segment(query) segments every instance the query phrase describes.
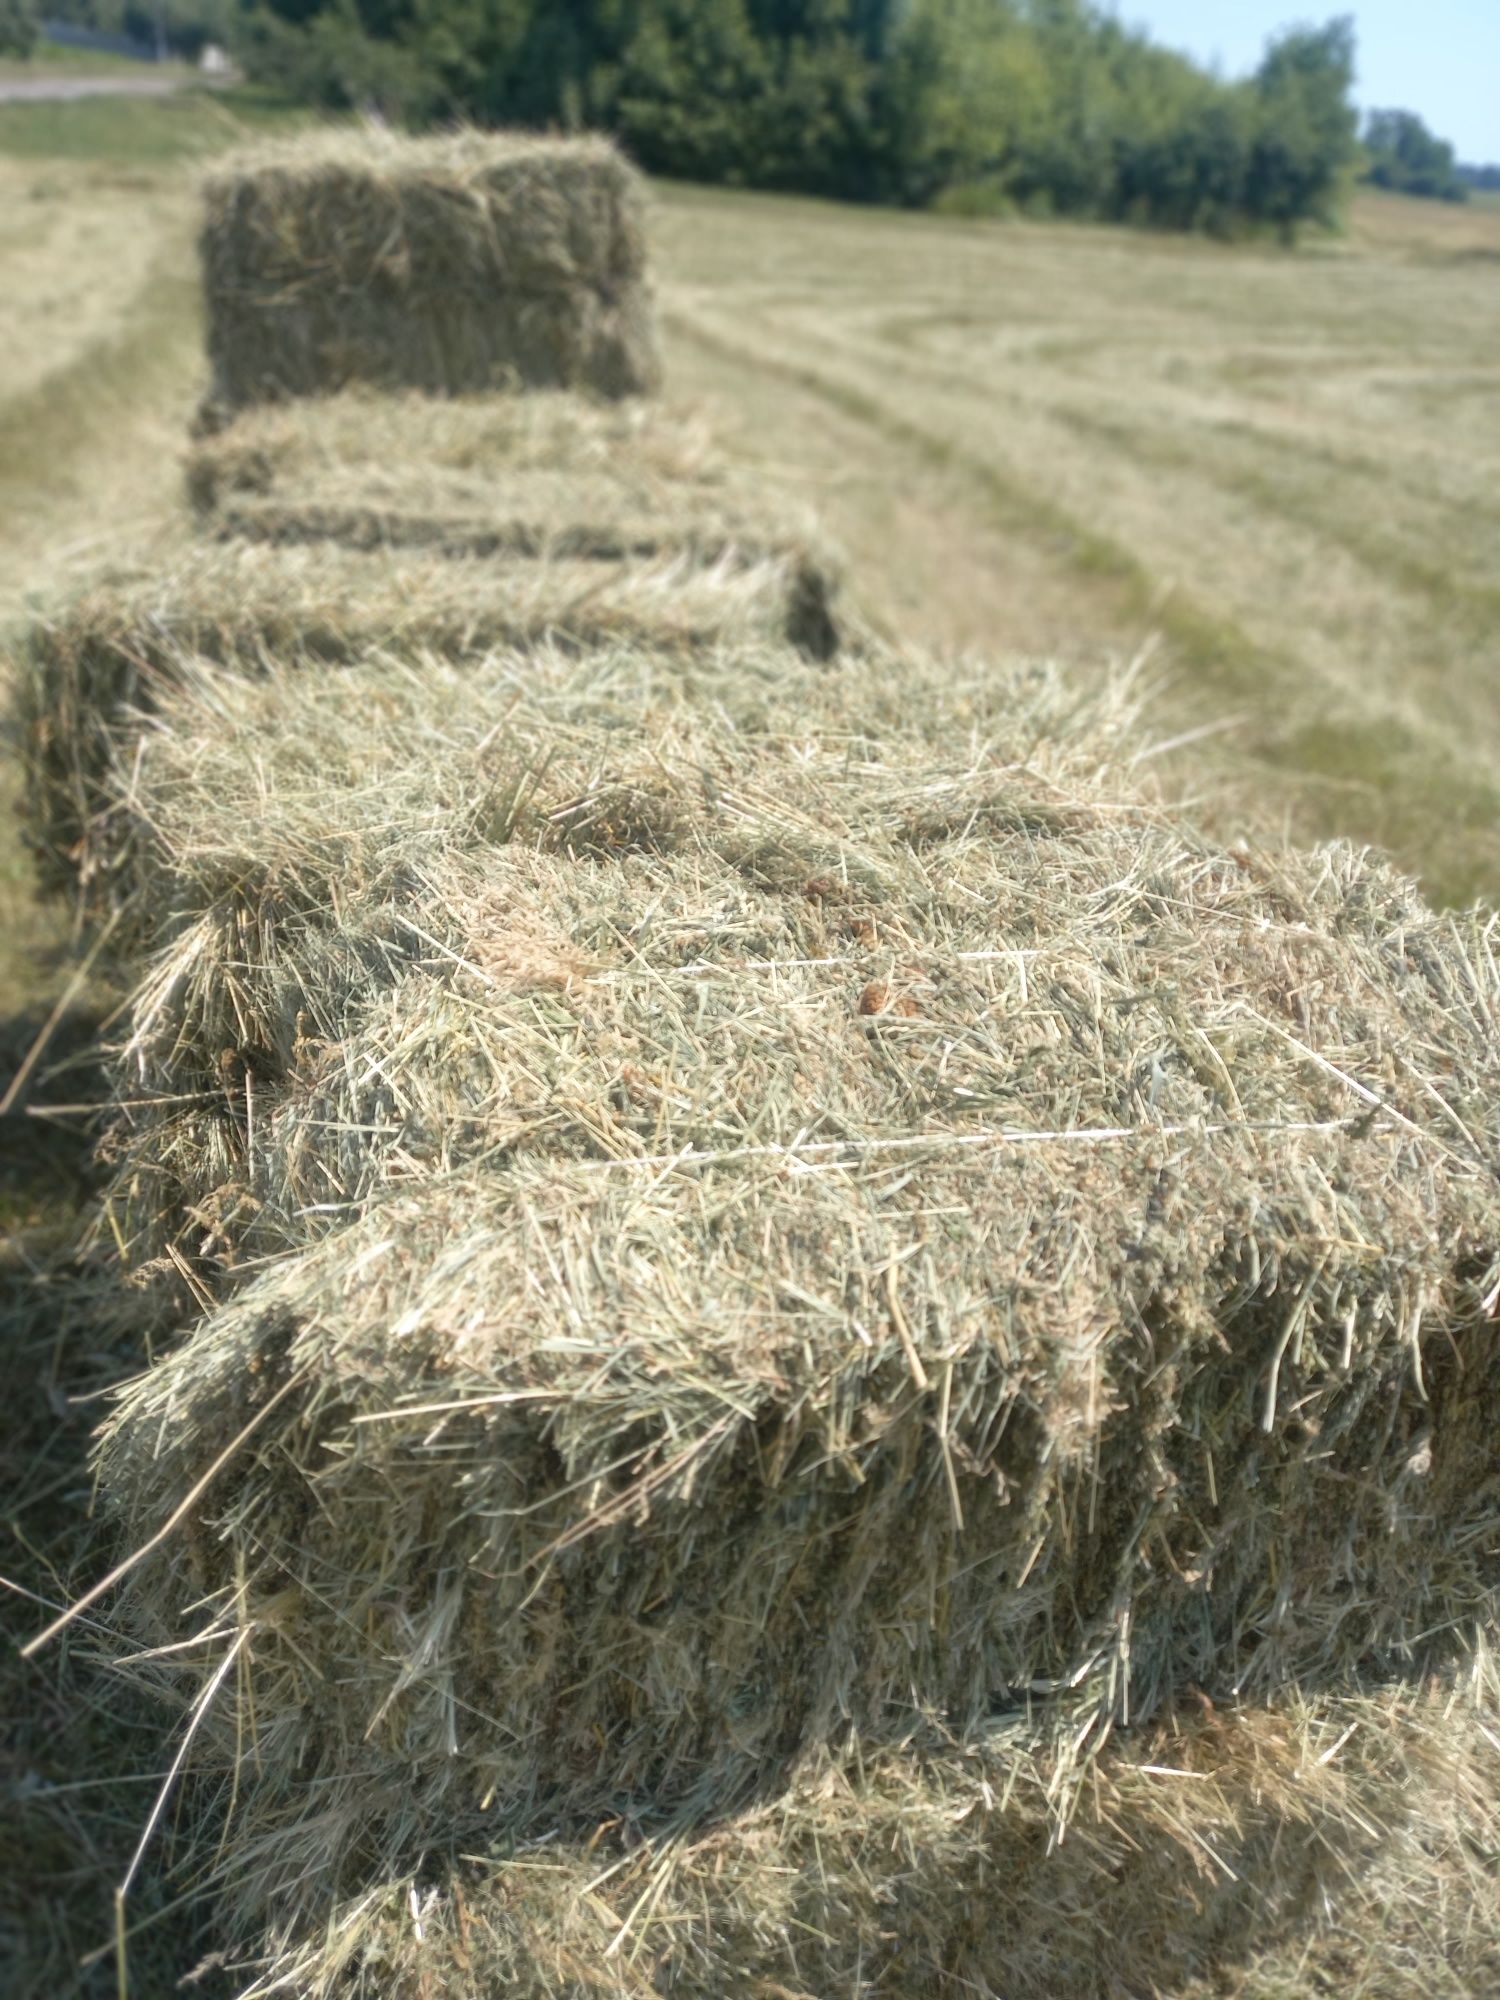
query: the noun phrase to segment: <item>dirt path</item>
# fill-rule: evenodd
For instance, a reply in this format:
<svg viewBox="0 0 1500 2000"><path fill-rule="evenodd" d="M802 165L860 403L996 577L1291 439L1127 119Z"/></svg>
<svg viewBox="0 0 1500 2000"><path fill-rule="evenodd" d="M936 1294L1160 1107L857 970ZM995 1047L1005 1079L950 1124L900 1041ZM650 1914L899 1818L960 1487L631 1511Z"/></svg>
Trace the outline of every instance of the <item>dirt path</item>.
<svg viewBox="0 0 1500 2000"><path fill-rule="evenodd" d="M91 76L42 75L23 77L0 77L0 104L49 101L70 101L107 96L158 98L169 95L180 89L188 79L184 74L161 75L104 74Z"/></svg>

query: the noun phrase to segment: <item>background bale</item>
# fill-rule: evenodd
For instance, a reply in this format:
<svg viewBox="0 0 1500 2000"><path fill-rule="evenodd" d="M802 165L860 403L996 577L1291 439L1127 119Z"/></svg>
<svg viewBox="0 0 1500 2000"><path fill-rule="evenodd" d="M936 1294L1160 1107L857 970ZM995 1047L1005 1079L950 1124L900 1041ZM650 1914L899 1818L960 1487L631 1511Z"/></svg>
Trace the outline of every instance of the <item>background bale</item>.
<svg viewBox="0 0 1500 2000"><path fill-rule="evenodd" d="M169 1252L213 1310L129 1392L109 1431L102 1473L135 1542L239 1439L222 1482L138 1575L129 1617L164 1644L191 1606L244 1638L246 1671L202 1728L204 1755L230 1763L253 1725L257 1771L232 1831L226 1895L244 1923L303 1909L473 1833L703 1822L844 1734L974 1740L1017 1705L1065 1694L1075 1755L1196 1683L1218 1696L1440 1660L1494 1601L1500 1526L1483 1470L1496 1409L1495 968L1479 921L1433 917L1408 885L1346 851L1255 861L1194 837L1123 788L1044 682L938 689L911 660L833 674L771 669L710 712L620 657L502 686L382 683L363 737L332 679L224 687L208 727L153 738L136 789L155 847L161 950L139 992L120 1087L216 1118L234 1173ZM179 1166L156 1133L111 1193L110 1232L133 1244L153 1163L180 1219Z"/></svg>
<svg viewBox="0 0 1500 2000"><path fill-rule="evenodd" d="M614 398L653 390L660 375L647 282L642 193L638 178L608 142L465 133L415 142L366 128L328 132L248 150L215 169L206 182L201 252L212 381L205 413L211 418L250 403L326 393L357 381L448 394L517 386L580 387Z"/></svg>
<svg viewBox="0 0 1500 2000"><path fill-rule="evenodd" d="M357 548L402 547L478 556L617 561L669 557L711 564L782 562L794 570L799 608L795 638L817 656L828 656L838 641L832 613L840 564L811 517L741 477L731 478L690 413L611 409L572 395L469 398L434 407L416 398L346 395L296 409L247 412L227 432L199 444L189 464L189 491L206 527L220 536L289 543L330 541Z"/></svg>
<svg viewBox="0 0 1500 2000"><path fill-rule="evenodd" d="M443 475L466 481L470 506L477 494L490 504L503 500L507 481L520 474L548 471L575 477L615 473L623 482L657 493L688 490L709 496L745 485L719 453L703 412L661 401L609 402L567 391L441 398L353 389L289 406L267 406L243 412L225 429L195 440L188 457L188 498L210 526L216 509L248 496L293 495L299 486L334 476L359 477L395 504L412 480Z"/></svg>

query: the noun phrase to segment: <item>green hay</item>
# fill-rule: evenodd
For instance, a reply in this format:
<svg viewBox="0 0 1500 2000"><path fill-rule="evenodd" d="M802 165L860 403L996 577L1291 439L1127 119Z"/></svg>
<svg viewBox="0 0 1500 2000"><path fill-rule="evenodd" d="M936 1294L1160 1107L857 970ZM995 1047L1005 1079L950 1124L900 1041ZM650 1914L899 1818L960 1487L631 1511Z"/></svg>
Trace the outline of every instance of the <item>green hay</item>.
<svg viewBox="0 0 1500 2000"><path fill-rule="evenodd" d="M538 671L374 673L357 716L337 675L206 683L165 712L134 777L134 909L159 940L117 1061L122 1112L107 1231L138 1269L173 1269L209 1310L124 1398L101 1467L130 1539L154 1532L224 1452L228 1467L137 1573L122 1614L158 1644L204 1619L245 1649L200 1734L211 1769L249 1758L225 1846L222 1912L232 1933L307 1923L463 1842L587 1841L601 1824L698 1829L781 1791L832 1744L971 1744L1038 1699L1063 1715L1074 1766L1196 1684L1218 1699L1439 1663L1493 1608L1500 1528L1485 1471L1496 1410L1496 964L1483 920L1436 918L1402 880L1339 848L1306 857L1227 854L1136 797L1046 680L963 680L908 658L824 673L774 656L671 670L623 651ZM214 1659L183 1666L194 1696Z"/></svg>
<svg viewBox="0 0 1500 2000"><path fill-rule="evenodd" d="M211 423L248 404L323 394L358 382L444 395L520 386L585 388L612 399L652 390L660 379L652 310L646 283L641 183L614 149L602 140L557 140L471 132L420 141L343 128L251 149L218 166L206 181L201 251L212 382L204 417Z"/></svg>

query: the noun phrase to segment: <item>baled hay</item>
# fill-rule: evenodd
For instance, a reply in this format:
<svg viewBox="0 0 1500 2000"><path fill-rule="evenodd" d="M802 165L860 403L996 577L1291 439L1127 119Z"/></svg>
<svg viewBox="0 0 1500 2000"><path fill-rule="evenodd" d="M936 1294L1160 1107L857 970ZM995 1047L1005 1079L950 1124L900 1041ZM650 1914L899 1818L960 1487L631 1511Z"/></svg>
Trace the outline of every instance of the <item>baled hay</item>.
<svg viewBox="0 0 1500 2000"><path fill-rule="evenodd" d="M675 653L784 638L816 659L829 658L839 642L821 575L792 554L708 565L674 558L608 565L577 561L493 563L397 552L361 553L330 544L285 548L233 543L174 551L103 577L73 604L35 626L19 648L17 705L29 830L50 882L94 891L115 850L104 784L109 769L130 768L139 727L198 661L220 663L254 675L311 661L352 662L371 652L465 659L497 647L536 646L568 651L616 641Z"/></svg>
<svg viewBox="0 0 1500 2000"><path fill-rule="evenodd" d="M743 685L738 714L670 701L627 659L579 663L554 685L385 679L361 732L335 678L231 687L194 734L185 709L147 745L136 795L154 835L164 948L139 997L121 1081L157 1107L111 1195L111 1231L129 1245L192 1193L200 1218L167 1253L214 1309L129 1392L107 1435L101 1470L131 1538L155 1532L223 1456L227 1467L139 1571L126 1615L159 1644L203 1620L244 1648L199 1734L211 1762L249 1756L224 1864L230 1921L313 1910L452 1839L587 1839L601 1824L686 1825L731 1810L852 1727L864 1741L975 1739L1028 1700L1064 1696L1078 1758L1191 1682L1219 1695L1436 1660L1493 1605L1500 1518L1487 1466L1498 1403L1497 966L1482 922L1433 916L1408 885L1345 849L1267 860L1224 853L1106 780L1077 734L1050 747L1048 689L1027 682L955 690L947 715L920 670L818 676L811 702ZM231 1178L194 1192L190 1132ZM223 1653L183 1664L196 1697Z"/></svg>
<svg viewBox="0 0 1500 2000"><path fill-rule="evenodd" d="M263 1970L242 1969L245 1991L312 2000L559 2000L760 1995L769 2000L924 2000L992 1993L1016 2000L1112 2000L1142 1993L1184 2000L1284 2000L1315 1993L1365 2000L1469 2000L1500 1985L1500 1893L1485 1858L1500 1840L1500 1743L1493 1661L1484 1648L1458 1684L1335 1697L1207 1716L1129 1738L1091 1764L1063 1840L1057 1840L1059 1796L1076 1779L1057 1734L1020 1715L965 1747L850 1746L808 1759L786 1790L708 1823L645 1837L627 1821L508 1847L488 1841L342 1899L319 1928L271 1925Z"/></svg>
<svg viewBox="0 0 1500 2000"><path fill-rule="evenodd" d="M701 562L758 562L770 557L795 563L827 605L836 588L838 561L808 513L740 478L732 480L709 454L701 429L688 417L644 411L614 412L578 396L471 398L439 409L414 398L347 396L296 409L249 412L220 436L200 443L189 465L189 491L206 525L222 536L290 543L330 541L358 548L405 547L479 556L606 560L678 556Z"/></svg>
<svg viewBox="0 0 1500 2000"><path fill-rule="evenodd" d="M643 195L638 177L607 141L547 139L471 132L416 141L373 130L338 130L267 144L233 156L208 176L200 242L212 383L204 415L211 422L247 404L324 394L357 382L445 395L521 386L583 388L613 399L655 389L661 374L646 269Z"/></svg>
<svg viewBox="0 0 1500 2000"><path fill-rule="evenodd" d="M702 412L669 402L608 403L566 391L437 399L354 390L296 404L247 410L220 432L195 440L187 462L189 501L205 518L248 497L286 496L332 476L362 479L396 504L407 489L406 468L472 481L469 491L494 503L514 475L550 471L575 477L612 473L643 490L721 492L732 486L732 472L716 449Z"/></svg>

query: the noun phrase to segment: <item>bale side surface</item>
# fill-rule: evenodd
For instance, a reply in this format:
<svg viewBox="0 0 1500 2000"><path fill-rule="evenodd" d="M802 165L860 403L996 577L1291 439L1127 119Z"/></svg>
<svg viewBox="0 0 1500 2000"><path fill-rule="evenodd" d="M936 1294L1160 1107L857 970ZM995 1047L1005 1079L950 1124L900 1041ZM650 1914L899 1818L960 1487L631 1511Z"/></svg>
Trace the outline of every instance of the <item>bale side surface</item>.
<svg viewBox="0 0 1500 2000"><path fill-rule="evenodd" d="M645 264L643 201L639 180L604 140L527 140L470 133L422 143L369 133L321 135L252 150L219 166L207 179L200 244L212 379L206 414L211 422L247 404L323 394L357 382L443 395L525 385L584 388L610 398L647 392L658 386L660 370Z"/></svg>
<svg viewBox="0 0 1500 2000"><path fill-rule="evenodd" d="M961 2000L978 1992L1022 2000L1110 2000L1146 1992L1166 2000L1278 2000L1317 1992L1380 2000L1469 2000L1500 1982L1500 1895L1483 1857L1500 1836L1493 1663L1483 1655L1462 1686L1386 1690L1221 1714L1140 1735L1096 1760L1070 1808L1063 1805L1078 1776L1052 1731L1018 1722L963 1750L856 1745L808 1761L785 1792L707 1824L642 1841L629 1822L521 1848L472 1839L464 1862L435 1861L336 1902L322 1924L274 1924L261 1946L269 1961L251 1993L289 1992L297 2000L634 2000L661 1993L697 2000L750 1992L774 2000Z"/></svg>

